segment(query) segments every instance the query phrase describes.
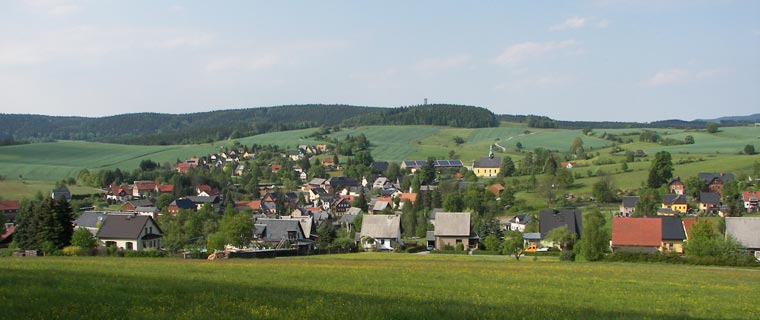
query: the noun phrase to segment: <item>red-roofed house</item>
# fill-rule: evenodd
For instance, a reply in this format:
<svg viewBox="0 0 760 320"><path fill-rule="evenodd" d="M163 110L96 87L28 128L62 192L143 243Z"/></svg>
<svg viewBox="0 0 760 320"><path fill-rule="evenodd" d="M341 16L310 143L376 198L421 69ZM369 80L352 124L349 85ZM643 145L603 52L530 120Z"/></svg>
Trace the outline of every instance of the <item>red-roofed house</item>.
<svg viewBox="0 0 760 320"><path fill-rule="evenodd" d="M744 206L748 213L749 212L753 212L758 210L758 206L760 201L760 191L757 191L753 192L743 192L742 194L743 198Z"/></svg>
<svg viewBox="0 0 760 320"><path fill-rule="evenodd" d="M571 169L575 167L576 165L576 163L574 162L561 162L560 165L563 168L567 169Z"/></svg>
<svg viewBox="0 0 760 320"><path fill-rule="evenodd" d="M154 181L134 181L132 192L132 196L137 197L147 197L151 195L155 191L157 183Z"/></svg>
<svg viewBox="0 0 760 320"><path fill-rule="evenodd" d="M20 205L19 201L15 200L0 200L0 213L5 215L7 221L15 221L16 215L20 209Z"/></svg>
<svg viewBox="0 0 760 320"><path fill-rule="evenodd" d="M173 193L174 188L173 184L168 184L164 185L157 185L156 188L156 192L160 193L158 194Z"/></svg>
<svg viewBox="0 0 760 320"><path fill-rule="evenodd" d="M487 190L488 191L494 195L496 197L500 197L501 193L505 190L505 187L501 184L499 182L488 187Z"/></svg>
<svg viewBox="0 0 760 320"><path fill-rule="evenodd" d="M657 218L635 218L622 217L613 219L611 248L613 252L633 252L656 253L661 245L662 241L662 220Z"/></svg>
<svg viewBox="0 0 760 320"><path fill-rule="evenodd" d="M196 186L196 195L199 196L203 196L207 197L219 195L222 193L218 190L219 189L213 188L209 185L203 184Z"/></svg>
<svg viewBox="0 0 760 320"><path fill-rule="evenodd" d="M280 164L272 164L271 167L271 172L277 172L282 169L282 165Z"/></svg>
<svg viewBox="0 0 760 320"><path fill-rule="evenodd" d="M111 185L108 190L106 194L106 200L125 201L130 199L132 195L132 189L127 186L115 185Z"/></svg>
<svg viewBox="0 0 760 320"><path fill-rule="evenodd" d="M259 211L261 208L261 200L253 200L249 201L239 201L235 202L235 206L239 208L248 208L255 211Z"/></svg>

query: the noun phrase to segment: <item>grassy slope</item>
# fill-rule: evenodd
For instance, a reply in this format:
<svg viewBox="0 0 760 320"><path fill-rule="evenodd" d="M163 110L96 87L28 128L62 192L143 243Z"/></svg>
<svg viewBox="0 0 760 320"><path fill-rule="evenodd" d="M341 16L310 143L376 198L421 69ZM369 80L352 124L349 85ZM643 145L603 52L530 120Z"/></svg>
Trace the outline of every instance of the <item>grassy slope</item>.
<svg viewBox="0 0 760 320"><path fill-rule="evenodd" d="M341 139L346 135L365 134L373 144L373 157L378 160L397 161L408 159L425 159L429 156L446 159L450 150L454 150L465 164L486 155L490 144L496 143L508 149L505 155L510 155L516 162L524 156L513 148L518 141L527 149L539 147L562 151L568 149L574 138L583 135L577 130L529 129L531 133L525 134L527 127L511 124L496 128L469 129L426 126L374 126L345 129L331 136ZM53 181L76 175L82 169L122 168L130 170L137 167L141 159L149 159L163 163L214 152L219 145L231 145L233 141L221 141L214 144L181 146L132 146L74 141L59 142L5 147L0 147L0 175L10 179L18 179L19 174L26 179ZM632 150L643 149L650 155L660 150L667 150L673 154L674 161L690 158L702 161L676 166L675 174L686 177L705 171L749 172L753 161L758 158L736 155L747 144L759 144L760 127L740 127L736 128L722 128L721 132L714 134L696 131L672 130L657 130L665 137L681 139L687 135L693 135L697 144L689 145L664 147L657 144L637 142L621 145L624 149ZM622 173L619 164L594 166L591 161L578 161L582 165L588 166L573 169L583 177L577 180L578 188L569 191L579 194L588 193L596 178L587 178L589 169L595 172L600 169L614 174L619 188L630 189L637 187L645 180L650 161L646 157L643 161L629 164L630 172ZM243 144L273 144L293 149L300 144L318 144L317 140L301 138L315 131L315 129L299 130L266 134L238 139ZM583 140L586 151L599 152L599 159L621 160L623 156L608 154L610 142L591 136L585 136ZM605 131L618 134L636 131L631 129L613 129ZM463 145L456 145L453 140L457 135L465 140Z"/></svg>
<svg viewBox="0 0 760 320"><path fill-rule="evenodd" d="M22 180L9 180L0 182L0 196L3 199L16 199L29 198L39 192L48 197L51 190L55 188L55 182L51 181ZM102 191L98 189L82 186L68 186L69 190L74 194L79 195L85 195L101 193Z"/></svg>
<svg viewBox="0 0 760 320"><path fill-rule="evenodd" d="M353 254L349 255L263 260L192 261L167 259L83 258L0 258L0 299L3 303L3 317L19 319L86 318L151 318L386 319L496 319L510 318L545 319L573 318L586 319L610 319L759 318L760 314L756 298L760 292L760 272L754 270L649 264L570 263L522 261L516 262L510 258L446 256L426 256L399 254Z"/></svg>

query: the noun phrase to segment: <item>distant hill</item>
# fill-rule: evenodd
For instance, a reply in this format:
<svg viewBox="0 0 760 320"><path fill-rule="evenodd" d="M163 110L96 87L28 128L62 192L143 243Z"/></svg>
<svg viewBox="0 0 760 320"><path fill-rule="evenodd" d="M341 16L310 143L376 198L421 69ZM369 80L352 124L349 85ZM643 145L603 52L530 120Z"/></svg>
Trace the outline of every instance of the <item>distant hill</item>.
<svg viewBox="0 0 760 320"><path fill-rule="evenodd" d="M722 117L714 119L698 119L694 121L711 122L723 122L727 121L742 122L749 122L753 123L760 122L760 113L756 113L758 114L754 114L745 116L730 116Z"/></svg>
<svg viewBox="0 0 760 320"><path fill-rule="evenodd" d="M496 116L485 108L444 104L393 108L387 108L345 105L295 105L227 110L185 114L135 113L96 118L11 114L0 114L0 146L24 142L39 142L59 140L77 140L142 145L163 145L204 143L265 133L325 126L345 125L437 125L472 128L498 126Z"/></svg>

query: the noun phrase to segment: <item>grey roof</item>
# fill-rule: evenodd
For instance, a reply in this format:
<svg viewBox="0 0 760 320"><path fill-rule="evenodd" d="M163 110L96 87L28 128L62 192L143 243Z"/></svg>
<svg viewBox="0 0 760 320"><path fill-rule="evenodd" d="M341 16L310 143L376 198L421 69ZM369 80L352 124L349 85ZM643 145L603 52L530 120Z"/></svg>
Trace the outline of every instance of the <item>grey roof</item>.
<svg viewBox="0 0 760 320"><path fill-rule="evenodd" d="M623 207L627 208L631 208L636 207L636 205L640 198L639 196L624 196L622 199L622 203Z"/></svg>
<svg viewBox="0 0 760 320"><path fill-rule="evenodd" d="M328 180L328 184L334 187L357 186L359 186L359 182L355 178L349 177L342 176L338 177L333 177Z"/></svg>
<svg viewBox="0 0 760 320"><path fill-rule="evenodd" d="M668 215L674 214L677 213L670 208L658 208L657 211L658 214L661 214Z"/></svg>
<svg viewBox="0 0 760 320"><path fill-rule="evenodd" d="M304 233L299 220L283 219L258 219L255 225L266 225L265 230L262 234L258 235L266 241L278 241L288 238L288 231L293 231L297 232L297 239L304 239ZM256 231L261 228L256 226L255 226Z"/></svg>
<svg viewBox="0 0 760 320"><path fill-rule="evenodd" d="M476 185L481 188L485 188L486 184L482 182L458 182L457 184L457 188L460 189L464 189L470 186L471 185Z"/></svg>
<svg viewBox="0 0 760 320"><path fill-rule="evenodd" d="M502 162L502 158L500 157L488 158L490 157L481 157L480 160L474 161L473 162L473 167L484 168L498 168L500 167Z"/></svg>
<svg viewBox="0 0 760 320"><path fill-rule="evenodd" d="M74 222L76 226L88 228L97 228L97 222L105 219L107 213L103 212L86 211L81 214Z"/></svg>
<svg viewBox="0 0 760 320"><path fill-rule="evenodd" d="M292 217L285 219L288 220L294 220L298 221L301 225L301 230L302 230L304 234L304 238L308 238L311 236L311 232L313 224L313 219L310 215L305 217Z"/></svg>
<svg viewBox="0 0 760 320"><path fill-rule="evenodd" d="M705 204L718 205L721 203L721 199L720 194L713 192L700 192L700 202Z"/></svg>
<svg viewBox="0 0 760 320"><path fill-rule="evenodd" d="M353 215L355 216L361 214L362 211L361 208L356 207L352 207L348 209L345 214L348 215Z"/></svg>
<svg viewBox="0 0 760 320"><path fill-rule="evenodd" d="M436 214L435 235L438 236L470 236L470 213L466 212L440 212Z"/></svg>
<svg viewBox="0 0 760 320"><path fill-rule="evenodd" d="M135 239L139 238L147 223L153 219L149 216L134 216L130 214L108 214L97 234L97 238L120 239ZM160 235L162 233L157 224L153 223Z"/></svg>
<svg viewBox="0 0 760 320"><path fill-rule="evenodd" d="M144 207L140 206L142 207L138 207L133 211L138 212L150 212L155 213L159 212L158 208L153 206L148 207Z"/></svg>
<svg viewBox="0 0 760 320"><path fill-rule="evenodd" d="M200 203L218 203L220 199L219 200L219 196L214 195L216 196L188 196L185 198L197 204Z"/></svg>
<svg viewBox="0 0 760 320"><path fill-rule="evenodd" d="M153 202L151 200L147 199L137 199L133 200L127 201L124 203L128 203L136 207L150 207L154 206Z"/></svg>
<svg viewBox="0 0 760 320"><path fill-rule="evenodd" d="M541 233L524 233L523 235L523 239L526 240L541 240L542 238L542 237Z"/></svg>
<svg viewBox="0 0 760 320"><path fill-rule="evenodd" d="M357 216L357 214L346 213L340 218L339 222L342 223L350 224L353 223L353 222ZM353 208L352 208L350 209L355 209Z"/></svg>
<svg viewBox="0 0 760 320"><path fill-rule="evenodd" d="M429 241L435 241L435 231L427 231L426 234L426 240Z"/></svg>
<svg viewBox="0 0 760 320"><path fill-rule="evenodd" d="M388 168L389 164L389 162L372 162L370 166L373 170L373 171L383 173L381 172L385 172Z"/></svg>
<svg viewBox="0 0 760 320"><path fill-rule="evenodd" d="M516 223L526 225L531 222L532 218L533 217L529 214L519 214L510 219L509 220L510 223Z"/></svg>
<svg viewBox="0 0 760 320"><path fill-rule="evenodd" d="M308 183L311 185L320 185L324 184L327 180L322 178L314 178Z"/></svg>
<svg viewBox="0 0 760 320"><path fill-rule="evenodd" d="M372 208L373 211L381 211L387 208L390 204L389 202L385 201L375 201L375 202Z"/></svg>
<svg viewBox="0 0 760 320"><path fill-rule="evenodd" d="M709 184L711 182L715 179L719 179L723 181L724 182L734 180L734 177L732 173L699 173L698 176L705 184Z"/></svg>
<svg viewBox="0 0 760 320"><path fill-rule="evenodd" d="M52 197L53 199L57 199L61 197L62 196L69 200L71 199L71 194L68 188L64 187L60 188L54 189L52 191Z"/></svg>
<svg viewBox="0 0 760 320"><path fill-rule="evenodd" d="M437 213L444 212L446 211L442 208L433 208L430 213L429 218L431 220L435 220Z"/></svg>
<svg viewBox="0 0 760 320"><path fill-rule="evenodd" d="M662 203L665 204L669 205L676 204L686 204L686 200L684 195L672 194L664 194L663 197Z"/></svg>
<svg viewBox="0 0 760 320"><path fill-rule="evenodd" d="M752 217L726 217L726 233L734 238L744 247L750 249L760 249L760 218Z"/></svg>
<svg viewBox="0 0 760 320"><path fill-rule="evenodd" d="M365 215L362 220L361 235L376 238L398 238L400 235L400 217L395 215Z"/></svg>
<svg viewBox="0 0 760 320"><path fill-rule="evenodd" d="M568 230L576 234L580 238L582 227L582 214L580 210L576 209L545 209L540 211L539 216L539 231L544 239L550 231L558 227L567 226Z"/></svg>
<svg viewBox="0 0 760 320"><path fill-rule="evenodd" d="M686 239L684 227L682 221L680 217L670 216L659 216L655 218L658 218L662 220L662 240L682 240Z"/></svg>

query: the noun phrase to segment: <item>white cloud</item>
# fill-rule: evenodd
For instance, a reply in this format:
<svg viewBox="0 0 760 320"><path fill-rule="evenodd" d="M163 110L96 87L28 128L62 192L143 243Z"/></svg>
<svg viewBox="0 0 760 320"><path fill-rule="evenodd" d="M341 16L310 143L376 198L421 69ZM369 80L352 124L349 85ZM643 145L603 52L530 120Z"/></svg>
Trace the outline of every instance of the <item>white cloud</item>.
<svg viewBox="0 0 760 320"><path fill-rule="evenodd" d="M603 29L609 27L610 21L606 19L598 19L594 18L582 17L575 16L567 19L563 22L559 24L550 27L549 30L552 31L559 31L571 29L579 29L584 28L588 26Z"/></svg>
<svg viewBox="0 0 760 320"><path fill-rule="evenodd" d="M442 58L434 58L428 59L421 61L414 66L414 69L425 72L432 72L449 70L460 67L465 66L471 62L471 56L465 54L461 54Z"/></svg>
<svg viewBox="0 0 760 320"><path fill-rule="evenodd" d="M272 67L280 63L282 58L274 54L263 54L256 56L229 56L212 59L209 63L206 64L205 71L210 72L237 71L247 71L249 72L256 71Z"/></svg>
<svg viewBox="0 0 760 320"><path fill-rule="evenodd" d="M552 31L556 31L568 29L576 29L584 27L588 21L588 18L578 17L567 18L563 23L551 27L550 30Z"/></svg>
<svg viewBox="0 0 760 320"><path fill-rule="evenodd" d="M577 45L576 40L563 40L565 41L553 42L524 42L513 45L507 48L493 60L494 63L507 66L514 66L526 60L535 58L556 52L566 50ZM579 51L575 50L576 54Z"/></svg>
<svg viewBox="0 0 760 320"><path fill-rule="evenodd" d="M574 78L569 76L554 74L547 74L533 77L527 77L503 82L498 84L493 88L497 91L522 91L532 89L541 89L552 88L569 85L574 82Z"/></svg>
<svg viewBox="0 0 760 320"><path fill-rule="evenodd" d="M683 68L671 68L658 71L651 77L643 83L647 85L652 86L663 86L681 84L691 82L704 80L721 76L730 72L730 70L721 68L700 70L696 71Z"/></svg>
<svg viewBox="0 0 760 320"><path fill-rule="evenodd" d="M80 5L77 4L72 1L62 0L26 0L25 3L27 7L35 11L54 16L63 16L71 14L78 12L82 9Z"/></svg>

